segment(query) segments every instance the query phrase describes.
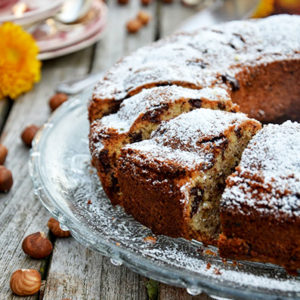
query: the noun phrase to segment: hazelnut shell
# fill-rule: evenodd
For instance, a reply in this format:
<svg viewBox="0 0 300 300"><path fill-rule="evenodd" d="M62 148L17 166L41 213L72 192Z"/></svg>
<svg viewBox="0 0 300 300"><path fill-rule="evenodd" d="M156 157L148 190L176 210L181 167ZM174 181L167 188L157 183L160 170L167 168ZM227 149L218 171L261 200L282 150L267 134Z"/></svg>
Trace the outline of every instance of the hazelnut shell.
<svg viewBox="0 0 300 300"><path fill-rule="evenodd" d="M65 102L68 100L68 95L64 93L56 93L56 94L52 96L49 100L49 106L52 112L55 110Z"/></svg>
<svg viewBox="0 0 300 300"><path fill-rule="evenodd" d="M51 232L57 237L69 237L71 235L70 232L71 231L65 231L60 228L60 225L58 221L53 218L50 218L48 221L47 225Z"/></svg>
<svg viewBox="0 0 300 300"><path fill-rule="evenodd" d="M149 22L151 18L151 16L149 15L150 14L144 11L139 11L139 13L137 15L137 19L141 21L140 22L144 25L147 25Z"/></svg>
<svg viewBox="0 0 300 300"><path fill-rule="evenodd" d="M136 33L141 29L142 25L141 21L138 19L132 19L127 22L126 26L128 33Z"/></svg>
<svg viewBox="0 0 300 300"><path fill-rule="evenodd" d="M8 152L8 150L4 145L0 144L0 165L3 165L6 159Z"/></svg>
<svg viewBox="0 0 300 300"><path fill-rule="evenodd" d="M33 295L39 291L41 286L41 277L40 273L36 270L32 269L22 269L14 272L11 277L10 282L10 286L13 293L20 296L26 296Z"/></svg>
<svg viewBox="0 0 300 300"><path fill-rule="evenodd" d="M28 125L23 131L21 135L21 138L23 142L26 146L30 147L32 146L32 142L36 134L39 129L40 128L35 125Z"/></svg>
<svg viewBox="0 0 300 300"><path fill-rule="evenodd" d="M37 259L41 259L46 257L50 255L53 249L53 247L51 241L46 237L45 233L41 232L37 232L27 236L23 241L22 246L23 251L28 255L33 258Z"/></svg>
<svg viewBox="0 0 300 300"><path fill-rule="evenodd" d="M6 168L7 167L1 166L0 167L0 192L8 192L11 188L13 184L13 179L11 171Z"/></svg>
<svg viewBox="0 0 300 300"><path fill-rule="evenodd" d="M142 5L147 6L152 3L152 0L140 0Z"/></svg>

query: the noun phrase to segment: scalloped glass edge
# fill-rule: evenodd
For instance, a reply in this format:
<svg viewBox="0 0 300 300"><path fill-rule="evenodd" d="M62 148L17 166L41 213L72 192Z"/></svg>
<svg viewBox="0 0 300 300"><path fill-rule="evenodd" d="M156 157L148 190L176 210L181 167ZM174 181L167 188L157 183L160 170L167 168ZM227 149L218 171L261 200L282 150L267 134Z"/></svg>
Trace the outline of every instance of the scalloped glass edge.
<svg viewBox="0 0 300 300"><path fill-rule="evenodd" d="M37 134L33 142L33 146L30 153L29 168L30 175L32 179L35 196L39 199L45 208L49 211L52 216L58 220L64 230L70 230L73 237L80 243L85 246L98 252L103 255L111 258L111 262L116 265L124 265L133 271L139 274L170 285L186 288L188 293L192 295L197 295L204 292L213 297L225 297L251 299L274 299L289 298L294 299L300 297L300 292L296 291L296 294L292 294L281 295L259 292L254 288L250 289L246 286L234 287L226 285L226 281L210 280L193 276L189 270L182 270L182 268L166 265L142 256L113 242L107 241L104 237L100 239L100 243L96 243L86 226L78 226L78 220L58 202L45 185L42 178L40 170L40 160L41 148L53 126L63 118L64 114L75 108L79 105L87 105L87 99L89 99L91 94L91 90L87 90L77 96L73 97L66 102L52 114L47 123L43 125ZM279 270L282 268L273 265L265 264L268 268ZM263 265L258 263L244 262L240 263L255 265ZM203 245L195 240L196 244Z"/></svg>

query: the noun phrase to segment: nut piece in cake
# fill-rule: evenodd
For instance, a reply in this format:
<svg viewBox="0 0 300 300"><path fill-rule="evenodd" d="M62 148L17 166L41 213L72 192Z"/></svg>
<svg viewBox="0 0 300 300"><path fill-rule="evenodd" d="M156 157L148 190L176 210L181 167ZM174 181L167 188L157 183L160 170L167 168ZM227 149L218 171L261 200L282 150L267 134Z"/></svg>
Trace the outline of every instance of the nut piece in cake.
<svg viewBox="0 0 300 300"><path fill-rule="evenodd" d="M300 268L300 162L299 158L300 148L300 123L288 121L280 125L267 124L251 141L244 152L240 163L235 172L227 180L226 188L221 200L220 216L222 233L219 243L219 251L221 256L225 257L275 263L284 266L289 272Z"/></svg>
<svg viewBox="0 0 300 300"><path fill-rule="evenodd" d="M117 113L106 116L101 119L97 120L91 125L90 138L90 148L92 155L93 163L96 167L104 189L106 193L114 204L119 204L119 190L118 181L115 175L118 158L120 154L120 150L124 145L140 141L149 138L152 131L156 129L162 121L169 120L176 117L182 113L190 111L201 107L205 108L218 109L229 111L237 111L238 107L230 102L228 94L220 88L196 90L174 86L168 86L166 87L157 87L150 89L144 90L140 93L123 101Z"/></svg>
<svg viewBox="0 0 300 300"><path fill-rule="evenodd" d="M131 214L139 221L152 229L154 233L169 235L175 237L193 238L208 243L215 244L219 234L219 201L225 186L225 180L239 162L242 152L252 137L261 127L260 123L243 114L201 108L181 115L167 122L163 122L152 134L150 139L128 145L121 149L121 155L119 159L117 175L120 187L122 204L127 212Z"/></svg>

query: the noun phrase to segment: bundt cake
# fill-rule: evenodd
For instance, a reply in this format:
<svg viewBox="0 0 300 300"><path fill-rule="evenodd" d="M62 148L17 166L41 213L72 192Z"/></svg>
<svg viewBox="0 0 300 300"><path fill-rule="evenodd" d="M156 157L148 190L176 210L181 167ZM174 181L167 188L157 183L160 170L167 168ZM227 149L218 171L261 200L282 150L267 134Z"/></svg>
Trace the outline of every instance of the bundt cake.
<svg viewBox="0 0 300 300"><path fill-rule="evenodd" d="M117 176L119 180L123 207L139 221L150 228L156 233L178 237L193 238L208 243L215 243L219 234L219 200L224 189L226 177L231 174L240 159L241 154L251 137L261 128L259 121L247 118L243 113L233 113L201 108L181 115L167 122L163 122L152 135L150 139L128 145L122 148L117 170Z"/></svg>
<svg viewBox="0 0 300 300"><path fill-rule="evenodd" d="M280 121L286 119L296 120L300 113L300 87L299 83L300 73L300 16L278 15L267 18L257 20L235 21L202 29L191 33L180 33L159 41L151 45L140 49L119 61L115 66L111 68L99 82L95 88L92 100L89 107L89 117L91 121L118 110L121 101L139 92L144 88L165 85L176 85L198 89L219 86L227 91L234 102L240 105L241 111L263 122Z"/></svg>
<svg viewBox="0 0 300 300"><path fill-rule="evenodd" d="M219 88L196 90L174 86L167 86L165 87L156 87L149 89L145 89L138 94L123 101L118 112L96 120L92 123L90 132L91 150L93 161L96 167L104 189L114 205L120 203L118 180L115 174L118 160L120 153L120 149L127 144L140 141L149 138L152 131L156 129L163 120L168 120L173 118L184 112L187 112L200 107L230 111L237 111L237 105L233 105L228 94L224 90Z"/></svg>
<svg viewBox="0 0 300 300"><path fill-rule="evenodd" d="M252 139L244 152L240 163L236 170L227 180L227 185L221 200L220 213L222 235L219 241L219 251L222 256L237 259L243 259L269 262L282 265L289 270L295 270L300 267L300 144L300 124L288 121L280 125L268 124Z"/></svg>
<svg viewBox="0 0 300 300"><path fill-rule="evenodd" d="M295 121L300 119L300 16L280 15L258 20L235 21L187 33L179 33L143 48L124 58L108 71L96 86L88 109L90 124L90 147L93 163L96 167L104 188L112 203L121 205L138 220L158 233L197 239L204 242L216 244L220 233L219 243L221 256L277 263L291 269L299 268L299 176L300 164L296 162L299 151L298 143L292 144L297 135L299 124L289 122L282 125L267 125L250 143L237 170L227 181L227 187L222 199L220 229L220 200L225 184L226 177L231 174L248 142L260 128L260 121L278 123L289 119ZM276 143L280 152L275 153ZM250 116L242 115L238 110Z"/></svg>

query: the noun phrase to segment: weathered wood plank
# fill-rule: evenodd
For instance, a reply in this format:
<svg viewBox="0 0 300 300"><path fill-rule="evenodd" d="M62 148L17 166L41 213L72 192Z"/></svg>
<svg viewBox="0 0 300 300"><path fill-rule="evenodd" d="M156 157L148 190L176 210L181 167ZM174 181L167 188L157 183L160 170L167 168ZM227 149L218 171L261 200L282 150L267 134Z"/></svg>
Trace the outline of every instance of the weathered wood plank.
<svg viewBox="0 0 300 300"><path fill-rule="evenodd" d="M146 299L146 289L144 283L145 279L124 267L116 267L111 264L108 258L104 258L96 252L91 252L72 240L57 240L48 276L44 295L44 299L59 299L65 297L75 299ZM94 62L92 66L92 71L106 70L120 58L143 45L153 41L155 34L155 17L147 27L143 28L139 34L135 35L128 35L126 31L125 25L128 20L136 15L140 8L139 1L131 1L127 6L119 6L115 0L109 2L109 17L105 35L96 48ZM155 7L155 3L149 7L143 9L151 12L154 18ZM59 282L62 277L64 282Z"/></svg>
<svg viewBox="0 0 300 300"><path fill-rule="evenodd" d="M187 293L185 289L169 286L164 284L160 284L159 291L159 300L174 300L172 299L181 300L211 300L212 298L205 294L204 293L197 296L192 296Z"/></svg>
<svg viewBox="0 0 300 300"><path fill-rule="evenodd" d="M162 3L160 7L160 33L161 37L164 37L169 35L173 33L178 30L183 23L190 17L194 15L198 12L195 8L187 7L183 5L182 5L180 0L173 0L175 1L171 4L166 4Z"/></svg>
<svg viewBox="0 0 300 300"><path fill-rule="evenodd" d="M95 252L88 249L78 243L72 238L66 239L57 239L48 276L46 288L43 299L60 299L64 298L79 299L145 299L145 288L142 279L136 274L127 270L126 268L113 266L108 259Z"/></svg>
<svg viewBox="0 0 300 300"><path fill-rule="evenodd" d="M126 267L122 266L118 267L111 264L108 258L104 258L102 271L101 278L101 292L98 299L116 300L127 299L146 299L146 279L128 270Z"/></svg>
<svg viewBox="0 0 300 300"><path fill-rule="evenodd" d="M93 71L107 70L110 67L121 58L142 46L150 43L154 40L155 36L157 18L156 13L156 1L147 7L141 6L139 0L130 1L128 5L122 6L117 4L117 0L111 0L109 3L109 17L105 35L101 41L97 45L93 67ZM152 17L152 19L147 26L142 28L137 34L128 34L126 30L126 22L135 17L139 10L147 11Z"/></svg>
<svg viewBox="0 0 300 300"><path fill-rule="evenodd" d="M12 171L14 178L14 184L12 190L7 194L0 194L0 273L2 274L0 278L0 299L14 299L9 288L9 279L13 271L22 268L32 268L39 269L44 266L45 260L34 260L27 257L23 252L21 248L22 239L29 234L37 231L46 230L46 225L49 215L39 202L34 196L32 190L32 185L28 170L28 165L29 151L22 143L20 139L20 133L27 124L43 124L49 116L48 99L53 93L53 89L59 81L78 74L79 75L86 73L91 55L91 49L89 49L67 57L45 63L43 69L43 79L32 91L16 101L10 113L2 134L2 142L8 147L9 151L6 163L7 167ZM36 299L36 296L25 299Z"/></svg>
<svg viewBox="0 0 300 300"><path fill-rule="evenodd" d="M97 253L90 250L81 245L72 238L68 238L64 239L60 239L56 240L55 247L52 258L52 262L47 279L46 287L43 299L56 299L69 298L73 300L76 299L96 299L100 293L100 273L101 275L103 257Z"/></svg>

